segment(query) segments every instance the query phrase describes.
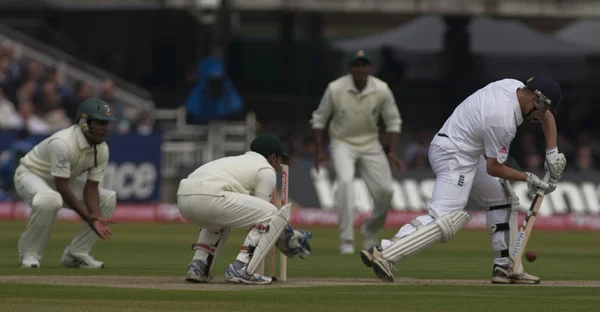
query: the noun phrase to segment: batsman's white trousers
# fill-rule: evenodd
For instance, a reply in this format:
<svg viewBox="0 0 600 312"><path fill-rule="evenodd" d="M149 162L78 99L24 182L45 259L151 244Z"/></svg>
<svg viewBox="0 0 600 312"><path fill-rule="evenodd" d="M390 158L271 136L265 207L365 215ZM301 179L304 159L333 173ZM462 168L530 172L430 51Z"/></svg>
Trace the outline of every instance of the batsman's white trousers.
<svg viewBox="0 0 600 312"><path fill-rule="evenodd" d="M14 182L17 193L31 208L27 226L18 243L18 247L20 256L32 255L42 260L47 241L50 237L52 228L55 222L58 211L65 206L61 195L57 192L53 181L47 181L29 171L20 165L15 172ZM88 225L84 224L69 246L65 247L73 254L89 254L98 237ZM99 187L99 207L102 215L107 218L112 216L116 205L116 192ZM83 192L86 180L72 179L69 183L70 187L80 204L84 207Z"/></svg>
<svg viewBox="0 0 600 312"><path fill-rule="evenodd" d="M470 196L479 204L487 210L487 223L492 241L492 248L495 253L494 262L501 265L508 265L508 250L510 243L508 227L511 211L510 202L507 194L498 179L487 174L485 157L465 154L459 150L448 138L436 135L430 144L429 155L429 160L436 177L435 183L430 206L430 213L440 216L459 210L464 209Z"/></svg>
<svg viewBox="0 0 600 312"><path fill-rule="evenodd" d="M212 231L216 231L226 228L237 228L248 227L258 224L265 224L269 222L278 211L276 206L259 198L244 194L229 192L220 195L178 195L178 205L180 212L185 219L189 222Z"/></svg>
<svg viewBox="0 0 600 312"><path fill-rule="evenodd" d="M339 140L332 139L330 146L332 158L337 178L336 200L338 211L338 223L340 230L340 240L345 241L354 241L353 220L354 213L353 209L354 201L353 181L355 177L356 168L360 176L364 181L369 192L374 201L374 205L371 216L363 221L366 230L372 233L377 233L384 226L388 212L391 206L391 201L393 193L391 168L384 150L378 141L366 147L357 147Z"/></svg>

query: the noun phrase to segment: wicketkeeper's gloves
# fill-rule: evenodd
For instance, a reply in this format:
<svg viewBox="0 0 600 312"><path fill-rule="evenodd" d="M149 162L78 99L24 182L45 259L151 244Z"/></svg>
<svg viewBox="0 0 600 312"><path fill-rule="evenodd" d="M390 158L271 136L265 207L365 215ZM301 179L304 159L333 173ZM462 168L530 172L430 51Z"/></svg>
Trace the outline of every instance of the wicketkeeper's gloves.
<svg viewBox="0 0 600 312"><path fill-rule="evenodd" d="M284 231L277 241L276 246L283 254L290 258L297 256L302 259L306 259L311 253L311 248L309 242L313 233L294 229L288 225L288 227L284 229Z"/></svg>

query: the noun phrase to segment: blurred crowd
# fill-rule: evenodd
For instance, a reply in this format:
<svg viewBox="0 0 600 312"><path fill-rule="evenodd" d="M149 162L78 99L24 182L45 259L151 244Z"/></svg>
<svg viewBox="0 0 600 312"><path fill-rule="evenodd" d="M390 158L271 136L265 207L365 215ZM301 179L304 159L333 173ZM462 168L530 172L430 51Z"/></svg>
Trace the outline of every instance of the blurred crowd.
<svg viewBox="0 0 600 312"><path fill-rule="evenodd" d="M72 85L65 83L58 66L46 66L34 60L26 60L16 59L14 47L11 43L3 42L0 45L0 130L9 129L23 131L33 135L47 135L76 123L76 114L78 105L84 100L93 97L97 97L109 104L118 121L112 124L114 132L125 133L136 132L142 134L150 134L153 129L152 119L147 115L143 115L135 120L126 117L124 104L117 101L114 96L115 90L115 83L108 79L104 80L96 90L88 81L77 81Z"/></svg>

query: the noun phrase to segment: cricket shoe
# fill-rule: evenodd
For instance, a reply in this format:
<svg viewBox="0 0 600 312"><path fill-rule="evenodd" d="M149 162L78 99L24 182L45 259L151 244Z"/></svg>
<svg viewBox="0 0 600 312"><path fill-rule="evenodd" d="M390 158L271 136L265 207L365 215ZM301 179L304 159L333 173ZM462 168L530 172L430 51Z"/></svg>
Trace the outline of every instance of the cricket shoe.
<svg viewBox="0 0 600 312"><path fill-rule="evenodd" d="M372 232L368 231L365 225L361 225L361 232L363 235L363 248L365 249L369 249L374 246L378 245L378 238L377 234Z"/></svg>
<svg viewBox="0 0 600 312"><path fill-rule="evenodd" d="M361 259L364 265L368 267L372 267L374 272L379 279L386 282L394 282L394 277L392 272L395 268L393 262L388 261L383 258L382 254L382 250L380 246L375 246L368 249L361 251Z"/></svg>
<svg viewBox="0 0 600 312"><path fill-rule="evenodd" d="M510 274L508 267L498 265L494 265L494 267L491 282L495 284L540 284L540 278L536 276L529 274L525 272L521 274Z"/></svg>
<svg viewBox="0 0 600 312"><path fill-rule="evenodd" d="M97 269L104 268L104 263L96 260L89 254L74 254L66 250L62 254L61 262L65 267L72 268L80 268Z"/></svg>
<svg viewBox="0 0 600 312"><path fill-rule="evenodd" d="M246 271L247 266L245 265L239 269L235 269L234 265L230 263L225 273L225 277L228 282L237 283L241 283L251 285L267 285L272 283L272 278L264 276L257 274L248 274Z"/></svg>
<svg viewBox="0 0 600 312"><path fill-rule="evenodd" d="M355 253L355 250L353 241L349 241L343 241L340 245L340 253L343 255L351 255Z"/></svg>
<svg viewBox="0 0 600 312"><path fill-rule="evenodd" d="M21 256L20 263L20 267L25 268L40 268L40 265L39 260L36 256L28 255L24 255L26 256Z"/></svg>
<svg viewBox="0 0 600 312"><path fill-rule="evenodd" d="M206 283L210 281L210 280L207 274L207 267L205 263L200 260L194 260L190 263L189 263L185 281L192 283Z"/></svg>

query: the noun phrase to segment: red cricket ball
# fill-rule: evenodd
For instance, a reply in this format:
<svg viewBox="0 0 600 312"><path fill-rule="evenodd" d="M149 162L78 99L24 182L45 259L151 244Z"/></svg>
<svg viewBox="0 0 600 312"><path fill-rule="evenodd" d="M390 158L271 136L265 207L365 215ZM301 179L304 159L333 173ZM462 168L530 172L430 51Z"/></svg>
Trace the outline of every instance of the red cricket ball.
<svg viewBox="0 0 600 312"><path fill-rule="evenodd" d="M527 261L531 262L535 261L537 256L536 255L535 251L529 251L526 253L526 257Z"/></svg>

